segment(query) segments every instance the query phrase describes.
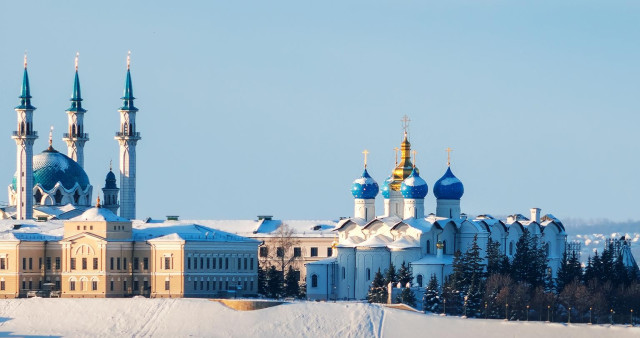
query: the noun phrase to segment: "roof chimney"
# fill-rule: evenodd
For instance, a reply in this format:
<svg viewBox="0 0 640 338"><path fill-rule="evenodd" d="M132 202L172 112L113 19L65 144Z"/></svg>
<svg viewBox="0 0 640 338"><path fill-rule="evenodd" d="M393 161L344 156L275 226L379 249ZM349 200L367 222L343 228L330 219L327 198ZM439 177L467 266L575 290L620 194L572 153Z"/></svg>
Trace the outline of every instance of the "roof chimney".
<svg viewBox="0 0 640 338"><path fill-rule="evenodd" d="M534 221L539 224L540 223L540 219L541 209L539 208L531 208L530 211L531 211L531 215L530 220L533 221Z"/></svg>

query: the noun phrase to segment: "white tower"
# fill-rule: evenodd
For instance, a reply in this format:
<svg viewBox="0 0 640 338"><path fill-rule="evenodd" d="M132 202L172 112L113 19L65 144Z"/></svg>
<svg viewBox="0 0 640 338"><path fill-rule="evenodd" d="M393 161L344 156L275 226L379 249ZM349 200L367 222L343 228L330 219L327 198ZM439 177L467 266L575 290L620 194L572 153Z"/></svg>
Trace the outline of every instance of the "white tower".
<svg viewBox="0 0 640 338"><path fill-rule="evenodd" d="M68 132L63 134L62 140L66 142L68 149L68 157L74 160L82 167L84 166L84 145L89 139L88 134L84 132L83 120L86 110L82 108L82 102L79 79L78 72L78 54L76 54L75 63L75 76L73 92L70 101L72 102L71 107L66 110L68 117Z"/></svg>
<svg viewBox="0 0 640 338"><path fill-rule="evenodd" d="M110 170L106 177L105 181L105 185L102 189L104 197L102 207L108 209L116 215L119 207L118 199L118 195L119 189L116 184L116 177L112 170L111 165L110 166Z"/></svg>
<svg viewBox="0 0 640 338"><path fill-rule="evenodd" d="M24 63L24 71L22 89L20 97L20 105L14 108L17 113L17 130L13 132L12 137L15 141L17 146L16 201L16 219L22 220L31 219L33 212L33 146L34 142L37 138L37 133L33 129L33 122L32 118L35 107L31 105L30 98L31 100L27 68L27 59L25 54Z"/></svg>
<svg viewBox="0 0 640 338"><path fill-rule="evenodd" d="M124 101L123 106L119 109L120 115L120 129L116 134L115 139L119 142L120 150L119 154L120 170L120 216L124 218L135 219L136 215L136 147L137 141L141 139L140 133L136 131L135 115L138 110L134 105L134 99L130 71L130 55L127 58L127 70L125 87L123 99Z"/></svg>

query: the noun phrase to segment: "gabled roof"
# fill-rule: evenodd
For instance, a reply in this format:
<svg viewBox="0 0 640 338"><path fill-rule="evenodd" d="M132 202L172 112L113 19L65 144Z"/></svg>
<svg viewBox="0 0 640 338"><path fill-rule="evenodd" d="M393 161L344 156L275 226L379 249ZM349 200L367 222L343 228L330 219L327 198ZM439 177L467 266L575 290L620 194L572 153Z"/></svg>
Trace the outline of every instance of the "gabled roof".
<svg viewBox="0 0 640 338"><path fill-rule="evenodd" d="M91 237L98 240L107 242L107 239L101 236L88 232L81 232L83 233L76 234L72 236L63 238L62 237L61 241L73 241L80 238L85 237ZM125 240L118 240L121 241L127 241Z"/></svg>

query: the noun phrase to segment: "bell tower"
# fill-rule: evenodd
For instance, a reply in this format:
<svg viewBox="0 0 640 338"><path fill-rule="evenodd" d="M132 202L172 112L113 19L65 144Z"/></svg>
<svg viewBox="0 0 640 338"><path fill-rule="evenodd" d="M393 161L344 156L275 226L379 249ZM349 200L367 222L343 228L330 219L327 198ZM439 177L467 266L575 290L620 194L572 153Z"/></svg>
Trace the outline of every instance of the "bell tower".
<svg viewBox="0 0 640 338"><path fill-rule="evenodd" d="M68 149L67 153L69 158L73 159L75 161L82 167L84 167L84 145L89 139L89 135L84 132L84 128L83 121L86 110L82 108L82 102L79 79L78 72L78 52L75 59L75 77L73 91L71 99L71 106L66 111L68 115L68 132L63 134L62 140L66 142Z"/></svg>
<svg viewBox="0 0 640 338"><path fill-rule="evenodd" d="M15 141L17 146L16 199L16 219L21 220L31 219L33 215L33 145L38 136L33 129L33 111L37 108L31 105L31 99L29 82L27 68L27 57L25 53L24 62L23 84L20 97L20 105L14 108L17 113L17 130L12 132L12 137Z"/></svg>
<svg viewBox="0 0 640 338"><path fill-rule="evenodd" d="M120 114L120 129L116 134L115 138L118 142L120 147L119 156L120 182L120 216L129 219L135 219L136 215L136 143L141 139L140 134L137 130L135 120L137 109L134 105L134 100L130 70L130 52L127 58L127 69L125 86L123 99L123 106L118 110Z"/></svg>

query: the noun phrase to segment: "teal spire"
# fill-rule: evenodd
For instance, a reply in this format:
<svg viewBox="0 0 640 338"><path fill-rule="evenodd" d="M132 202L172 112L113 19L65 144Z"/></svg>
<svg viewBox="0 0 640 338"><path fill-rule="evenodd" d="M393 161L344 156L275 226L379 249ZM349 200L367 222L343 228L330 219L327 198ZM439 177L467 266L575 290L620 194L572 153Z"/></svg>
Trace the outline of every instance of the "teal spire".
<svg viewBox="0 0 640 338"><path fill-rule="evenodd" d="M134 102L135 97L133 95L132 82L130 72L130 55L128 55L127 60L127 71L125 84L124 95L121 99L124 99L123 106L119 110L137 111L138 109L134 106Z"/></svg>
<svg viewBox="0 0 640 338"><path fill-rule="evenodd" d="M31 103L30 98L31 100L29 81L28 77L27 64L26 53L25 55L23 80L21 94L19 97L20 99L20 105L15 108L18 109L28 109L32 110L36 109Z"/></svg>
<svg viewBox="0 0 640 338"><path fill-rule="evenodd" d="M76 67L75 76L72 96L70 100L71 102L71 106L65 111L86 112L86 110L82 107L82 103L80 84L78 72L77 68Z"/></svg>

